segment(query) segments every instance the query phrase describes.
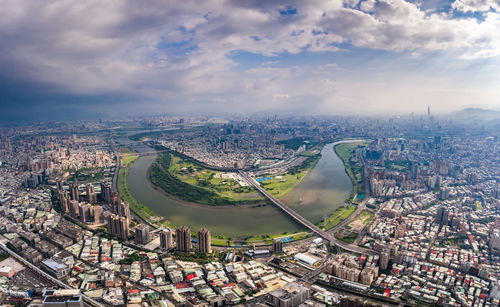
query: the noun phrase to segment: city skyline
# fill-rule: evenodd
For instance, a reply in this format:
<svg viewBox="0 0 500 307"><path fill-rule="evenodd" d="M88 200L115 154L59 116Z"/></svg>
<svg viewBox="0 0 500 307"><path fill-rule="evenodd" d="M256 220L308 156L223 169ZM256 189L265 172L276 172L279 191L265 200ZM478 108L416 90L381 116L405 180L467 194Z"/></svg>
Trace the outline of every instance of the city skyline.
<svg viewBox="0 0 500 307"><path fill-rule="evenodd" d="M5 120L54 120L120 117L134 115L203 113L214 114L223 112L230 114L267 113L317 115L369 115L423 113L430 104L433 114L447 113L469 107L498 110L499 104L495 97L500 80L498 56L500 52L498 3L494 1L423 1L384 0L380 1L293 1L268 3L211 1L155 2L139 7L134 2L87 2L76 5L72 2L3 1L0 28L2 58L0 62L0 119Z"/></svg>
<svg viewBox="0 0 500 307"><path fill-rule="evenodd" d="M372 117L245 116L237 118L159 116L123 120L41 122L0 126L0 268L1 302L15 304L21 298L33 305L52 306L55 301L78 306L108 306L140 304L144 306L304 306L370 306L383 304L469 306L491 307L500 305L500 147L496 114L471 109L455 114L455 120L434 115L433 109L427 106L425 115L378 118ZM491 120L477 120L480 115Z"/></svg>

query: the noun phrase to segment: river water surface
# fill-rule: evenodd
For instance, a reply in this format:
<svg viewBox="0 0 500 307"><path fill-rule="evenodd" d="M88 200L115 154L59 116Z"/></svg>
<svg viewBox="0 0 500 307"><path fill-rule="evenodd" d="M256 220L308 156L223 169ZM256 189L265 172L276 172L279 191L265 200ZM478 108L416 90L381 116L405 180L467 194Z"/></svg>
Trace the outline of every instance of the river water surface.
<svg viewBox="0 0 500 307"><path fill-rule="evenodd" d="M155 213L166 218L175 225L185 225L194 230L204 227L209 229L215 235L225 235L229 237L244 237L252 235L275 234L305 230L302 226L298 224L274 206L270 204L262 207L248 206L211 207L192 204L168 196L152 187L147 177L147 170L156 159L156 155L140 156L130 167L128 181L131 193L136 200L152 209ZM343 163L333 150L334 143L325 146L322 151L322 156L320 160L307 177L292 191L282 199L286 203L293 209L314 223L318 222L342 205L352 191L352 184L345 172ZM126 145L140 152L152 150L151 148L129 140L123 137L118 139L119 143Z"/></svg>

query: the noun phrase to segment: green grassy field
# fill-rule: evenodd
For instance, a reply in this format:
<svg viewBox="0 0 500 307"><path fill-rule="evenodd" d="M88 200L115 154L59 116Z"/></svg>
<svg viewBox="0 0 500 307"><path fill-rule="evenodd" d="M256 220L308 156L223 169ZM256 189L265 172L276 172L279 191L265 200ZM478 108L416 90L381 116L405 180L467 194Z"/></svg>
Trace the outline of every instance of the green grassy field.
<svg viewBox="0 0 500 307"><path fill-rule="evenodd" d="M284 196L292 190L306 177L310 170L314 167L321 157L320 153L315 155L309 156L301 165L290 168L286 173L277 175L267 176L273 179L260 182L260 185L264 188L271 194L277 198L280 198Z"/></svg>
<svg viewBox="0 0 500 307"><path fill-rule="evenodd" d="M70 181L78 180L79 183L86 183L99 181L105 178L113 175L113 168L95 167L97 168L82 168L77 170L69 169L67 171L73 174L67 179Z"/></svg>
<svg viewBox="0 0 500 307"><path fill-rule="evenodd" d="M270 180L260 182L261 186L266 189L269 193L278 198L280 198L284 196L299 184L305 177L308 173L309 170L305 170L293 175L289 174L284 174L277 176L272 176Z"/></svg>
<svg viewBox="0 0 500 307"><path fill-rule="evenodd" d="M132 149L128 147L124 146L119 146L118 149L119 152L123 154L128 154L136 152Z"/></svg>
<svg viewBox="0 0 500 307"><path fill-rule="evenodd" d="M363 224L361 225L366 225L373 219L374 215L373 213L367 210L363 210L350 224L351 225L361 222ZM362 224L357 224L360 225Z"/></svg>
<svg viewBox="0 0 500 307"><path fill-rule="evenodd" d="M264 242L265 244L270 245L275 238L286 238L291 237L294 241L306 238L310 236L310 234L306 232L301 232L297 233L283 233L281 234L269 235L253 236L246 239L245 243L249 245L256 243Z"/></svg>
<svg viewBox="0 0 500 307"><path fill-rule="evenodd" d="M408 171L411 169L411 161L397 161L385 160L384 163L386 168L389 169L399 171L401 172Z"/></svg>
<svg viewBox="0 0 500 307"><path fill-rule="evenodd" d="M358 219L363 220L363 223L366 224L367 224L373 219L374 215L373 213L367 210L363 210L359 216Z"/></svg>
<svg viewBox="0 0 500 307"><path fill-rule="evenodd" d="M346 207L344 206L339 208L334 212L324 221L320 223L319 223L318 227L327 230L335 226L352 214L356 209L356 206L348 206Z"/></svg>
<svg viewBox="0 0 500 307"><path fill-rule="evenodd" d="M214 206L219 205L235 205L253 203L264 200L252 187L244 187L236 186L237 182L231 179L217 178L215 175L217 172L203 168L181 159L169 153L164 153L159 155L157 162L152 165L149 175L151 182L162 189L167 193L187 201ZM247 194L242 196L239 194Z"/></svg>
<svg viewBox="0 0 500 307"><path fill-rule="evenodd" d="M222 197L226 197L235 201L245 201L249 202L254 201L261 201L265 199L252 187L242 187L236 180L228 178L221 178L221 172L207 169L174 155L171 155L171 160L168 168L168 172L175 177L180 180L191 185L200 187L214 192Z"/></svg>
<svg viewBox="0 0 500 307"><path fill-rule="evenodd" d="M354 163L351 159L352 154L360 145L361 147L369 143L366 141L362 141L360 142L342 143L335 146L334 150L344 163L346 170L346 172L350 178L353 184L353 191L356 195L356 193L363 193L363 169L361 163Z"/></svg>
<svg viewBox="0 0 500 307"><path fill-rule="evenodd" d="M140 157L137 155L127 155L122 157L121 163L123 166L127 166L133 162Z"/></svg>
<svg viewBox="0 0 500 307"><path fill-rule="evenodd" d="M339 238L341 240L344 242L351 244L358 238L358 234L356 233L351 233L349 234L348 234Z"/></svg>

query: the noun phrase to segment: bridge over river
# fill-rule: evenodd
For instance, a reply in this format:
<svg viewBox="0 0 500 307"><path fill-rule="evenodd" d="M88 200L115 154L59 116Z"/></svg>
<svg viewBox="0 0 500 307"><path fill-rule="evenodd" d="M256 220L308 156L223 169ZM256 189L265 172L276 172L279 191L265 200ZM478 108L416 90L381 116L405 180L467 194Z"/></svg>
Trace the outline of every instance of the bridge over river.
<svg viewBox="0 0 500 307"><path fill-rule="evenodd" d="M272 203L278 207L283 211L290 216L296 221L304 226L322 238L328 241L331 245L335 245L345 250L357 253L366 254L378 254L373 250L357 246L354 244L349 244L338 239L334 237L334 235L327 232L321 229L306 219L290 208L285 204L273 196L267 191L252 177L247 173L243 171L239 171L239 173L250 185L254 187L264 196L269 199Z"/></svg>

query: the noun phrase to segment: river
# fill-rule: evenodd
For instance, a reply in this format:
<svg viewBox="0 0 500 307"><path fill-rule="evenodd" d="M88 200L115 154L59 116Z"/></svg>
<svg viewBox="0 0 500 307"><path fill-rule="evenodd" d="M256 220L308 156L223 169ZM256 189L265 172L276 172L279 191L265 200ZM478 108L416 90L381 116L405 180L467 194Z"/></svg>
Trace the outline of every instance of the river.
<svg viewBox="0 0 500 307"><path fill-rule="evenodd" d="M175 225L185 225L194 230L204 227L209 229L215 235L225 235L232 238L254 235L276 234L304 230L301 226L292 220L277 208L270 204L262 207L248 206L211 207L192 204L168 196L152 187L147 178L148 167L157 159L156 155L140 156L130 167L128 179L130 190L135 199L152 209L155 213L166 218ZM292 191L282 199L289 206L314 223L321 221L325 215L329 215L337 208L342 205L352 191L352 184L345 172L343 163L333 150L334 143L325 146L322 150L322 156L320 160L307 177ZM119 143L133 148L139 152L150 151L151 148L121 137L117 139Z"/></svg>

